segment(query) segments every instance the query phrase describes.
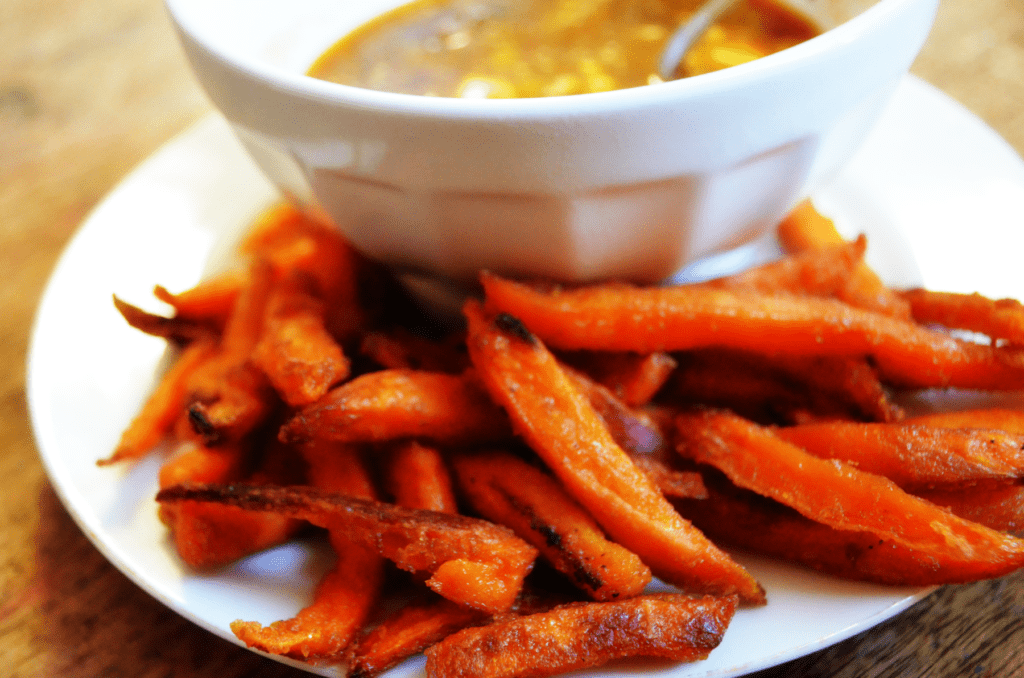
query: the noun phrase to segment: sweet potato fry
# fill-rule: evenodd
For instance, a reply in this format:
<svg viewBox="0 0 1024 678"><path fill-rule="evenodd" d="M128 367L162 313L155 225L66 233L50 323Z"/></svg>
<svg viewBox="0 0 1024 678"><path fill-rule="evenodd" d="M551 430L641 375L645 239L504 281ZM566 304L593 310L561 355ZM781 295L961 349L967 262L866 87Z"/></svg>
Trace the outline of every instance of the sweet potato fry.
<svg viewBox="0 0 1024 678"><path fill-rule="evenodd" d="M209 444L238 439L255 428L272 410L276 402L265 376L249 362L262 331L264 313L272 282L272 273L266 262L256 260L249 268L248 283L240 292L220 340L217 354L193 371L188 384L188 412L195 431Z"/></svg>
<svg viewBox="0 0 1024 678"><path fill-rule="evenodd" d="M457 374L463 372L470 364L463 348L458 345L462 336L453 335L440 341L417 335L401 327L388 331L376 331L364 333L360 346L361 353L386 369L413 369Z"/></svg>
<svg viewBox="0 0 1024 678"><path fill-rule="evenodd" d="M988 429L955 429L916 425L827 422L777 429L774 434L819 458L841 460L863 471L887 477L905 490L961 488L992 481L1008 485L1024 476L1024 436Z"/></svg>
<svg viewBox="0 0 1024 678"><path fill-rule="evenodd" d="M651 405L636 409L628 408L607 390L599 385L596 389L590 381L568 368L565 373L588 398L605 423L616 442L620 445L640 471L645 474L666 497L703 497L705 493L700 474L691 469L677 469L680 459L673 450L666 432L673 429L673 408Z"/></svg>
<svg viewBox="0 0 1024 678"><path fill-rule="evenodd" d="M337 557L335 564L318 583L312 603L298 612L294 617L264 626L256 622L233 621L230 629L249 647L255 647L266 652L305 660L337 657L346 647L370 615L377 600L383 580L383 561L372 549L352 543L344 534L330 533L330 540ZM319 443L305 446L303 456L309 465L309 480L318 487L357 497L370 498L375 493L368 472L362 463L357 450L333 443Z"/></svg>
<svg viewBox="0 0 1024 678"><path fill-rule="evenodd" d="M901 408L893 402L872 368L863 359L825 356L765 356L748 352L712 348L685 352L677 355L679 365L666 391L669 398L684 403L706 405L731 409L759 422L791 424L800 422L802 412L812 412L824 419L847 419L861 421L896 421L904 417Z"/></svg>
<svg viewBox="0 0 1024 678"><path fill-rule="evenodd" d="M818 212L811 200L806 199L794 207L790 212L779 224L777 228L777 235L784 250L791 253L798 253L842 244L844 239L837 230L833 221Z"/></svg>
<svg viewBox="0 0 1024 678"><path fill-rule="evenodd" d="M279 277L301 273L311 277L315 282L317 296L326 302L328 313L326 320L327 328L337 337L347 337L364 324L363 312L358 300L358 257L349 244L342 238L339 230L290 204L282 203L265 214L259 223L252 228L240 248L242 252L267 260Z"/></svg>
<svg viewBox="0 0 1024 678"><path fill-rule="evenodd" d="M932 323L951 328L968 330L989 336L993 340L1004 339L1016 344L1024 344L1024 304L1015 299L992 299L977 293L968 294L932 291L924 289L914 289L902 292L902 297L909 302L914 320L923 323Z"/></svg>
<svg viewBox="0 0 1024 678"><path fill-rule="evenodd" d="M629 406L638 407L649 403L664 386L676 366L676 360L666 352L653 352L639 357L631 369L621 363L618 368L606 373L603 382L607 385Z"/></svg>
<svg viewBox="0 0 1024 678"><path fill-rule="evenodd" d="M1002 408L984 408L958 411L939 412L914 416L906 419L904 423L953 428L972 428L995 429L1014 434L1024 434L1024 412Z"/></svg>
<svg viewBox="0 0 1024 678"><path fill-rule="evenodd" d="M386 489L390 492L396 504L408 508L425 509L446 513L457 513L457 504L451 475L440 452L435 448L423 445L413 440L397 444L387 455L384 471Z"/></svg>
<svg viewBox="0 0 1024 678"><path fill-rule="evenodd" d="M629 408L613 394L611 390L570 367L563 366L564 373L588 399L607 427L614 440L630 457L639 470L645 474L665 496L699 497L703 491L699 474L671 468L668 462L671 449L660 425L646 412Z"/></svg>
<svg viewBox="0 0 1024 678"><path fill-rule="evenodd" d="M229 506L194 503L185 503L176 508L170 527L177 552L185 563L197 570L211 570L233 562L241 558L284 542L295 534L299 524L287 517L272 514L254 515L250 512Z"/></svg>
<svg viewBox="0 0 1024 678"><path fill-rule="evenodd" d="M282 542L291 537L300 526L300 522L284 516L246 511L235 507L194 502L182 502L174 504L162 504L159 509L161 520L168 525L178 554L187 565L198 570L210 570ZM184 482L201 482L224 483L243 478L247 472L248 450L236 444L210 448L199 446L190 446L168 461L160 470L160 488L171 487ZM258 472L252 481L265 482L271 479ZM264 467L273 466L275 461L272 455L264 460Z"/></svg>
<svg viewBox="0 0 1024 678"><path fill-rule="evenodd" d="M718 468L736 484L790 506L808 518L837 529L869 532L880 538L917 551L948 579L964 581L1000 576L1024 566L1024 542L960 518L926 501L908 494L883 477L859 471L852 466L838 461L819 459L780 439L769 430L722 411L707 411L680 415L676 420L680 437L679 450L685 456Z"/></svg>
<svg viewBox="0 0 1024 678"><path fill-rule="evenodd" d="M658 458L644 455L631 455L631 459L636 465L667 498L685 498L700 499L707 498L707 493L701 474L695 471L686 471L673 468Z"/></svg>
<svg viewBox="0 0 1024 678"><path fill-rule="evenodd" d="M319 401L301 410L280 431L281 440L295 442L319 438L348 442L385 442L412 437L425 438L439 443L456 444L500 441L508 438L510 434L506 418L470 376L410 370L383 370L362 375L332 390Z"/></svg>
<svg viewBox="0 0 1024 678"><path fill-rule="evenodd" d="M506 409L516 430L558 477L570 495L586 508L610 537L641 557L657 576L680 587L711 593L739 593L745 603L764 604L764 593L753 577L678 515L650 480L642 473L616 443L589 401L578 391L547 349L522 323L505 313L489 318L478 303L470 301L464 310L469 322L467 346L479 376L493 399Z"/></svg>
<svg viewBox="0 0 1024 678"><path fill-rule="evenodd" d="M211 336L216 333L214 327L192 319L177 317L167 317L145 311L140 308L126 302L114 295L113 300L116 309L130 326L144 333L165 339L179 346L184 346L195 340Z"/></svg>
<svg viewBox="0 0 1024 678"><path fill-rule="evenodd" d="M894 402L881 382L877 373L865 360L857 358L823 356L819 357L774 357L775 368L789 381L805 391L848 405L859 420L892 422L901 420L904 416L902 409Z"/></svg>
<svg viewBox="0 0 1024 678"><path fill-rule="evenodd" d="M350 641L369 613L371 606L375 601L381 577L380 559L376 554L361 548L339 549L339 561L320 581L315 590L313 603L299 611L294 617L263 626L257 622L237 620L230 624L231 631L248 646L270 653L305 660L330 659L338 656Z"/></svg>
<svg viewBox="0 0 1024 678"><path fill-rule="evenodd" d="M200 282L193 287L173 295L165 287L157 285L154 289L154 296L174 308L176 317L211 323L217 327L223 329L240 292L246 283L246 273L244 269L231 269Z"/></svg>
<svg viewBox="0 0 1024 678"><path fill-rule="evenodd" d="M497 451L490 451L479 454L456 455L452 461L462 494L476 512L488 519L511 528L516 534L537 548L550 563L595 600L612 600L639 595L651 580L651 572L634 553L606 539L594 521L562 488L551 476L510 454Z"/></svg>
<svg viewBox="0 0 1024 678"><path fill-rule="evenodd" d="M676 360L668 353L660 351L646 354L626 353L606 353L584 352L574 356L564 356L563 360L606 387L628 407L638 407L648 404L667 382L677 365Z"/></svg>
<svg viewBox="0 0 1024 678"><path fill-rule="evenodd" d="M928 490L916 492L915 494L968 520L985 525L993 529L1012 534L1019 537L1024 537L1024 485L1015 484L1006 486L982 486L957 490Z"/></svg>
<svg viewBox="0 0 1024 678"><path fill-rule="evenodd" d="M161 502L197 501L224 504L302 519L345 536L354 542L372 548L407 571L432 573L426 584L436 592L450 600L492 613L505 611L512 605L538 552L507 529L482 520L424 510L409 509L305 487L263 487L238 484L230 485L185 484L161 490L156 499Z"/></svg>
<svg viewBox="0 0 1024 678"><path fill-rule="evenodd" d="M300 239L308 226L306 215L296 206L289 202L280 202L264 211L249 228L239 247L240 252L264 257L276 253L284 260L299 258L301 253L288 252L289 245L303 249L294 243ZM278 265L285 270L291 270L295 267Z"/></svg>
<svg viewBox="0 0 1024 678"><path fill-rule="evenodd" d="M570 604L554 610L460 631L427 649L427 678L534 678L601 665L613 659L638 656L664 657L679 661L694 661L705 658L719 644L735 610L736 597L714 597L692 598L677 593L643 596L616 602Z"/></svg>
<svg viewBox="0 0 1024 678"><path fill-rule="evenodd" d="M211 337L198 340L185 347L174 363L162 376L156 387L123 433L116 448L110 456L97 462L101 466L128 460L136 460L146 455L168 435L184 409L188 382L193 370L213 354L215 345Z"/></svg>
<svg viewBox="0 0 1024 678"><path fill-rule="evenodd" d="M794 208L791 212L778 226L777 233L783 248L792 253L817 250L839 245L845 241L836 229L833 221L820 214L809 200L805 200ZM861 262L854 271L847 285L837 293L837 297L857 307L874 310L883 314L906 320L911 319L909 303L887 287L866 263Z"/></svg>
<svg viewBox="0 0 1024 678"><path fill-rule="evenodd" d="M851 416L838 403L822 402L811 393L790 382L774 368L771 359L742 352L702 349L677 354L679 365L666 389L666 398L671 402L684 406L700 405L728 408L750 419L763 423L795 424L800 411L811 410L836 416Z"/></svg>
<svg viewBox="0 0 1024 678"><path fill-rule="evenodd" d="M206 444L221 444L226 441L236 441L257 428L272 411L276 402L271 388L264 374L253 365L247 362L232 368L217 355L193 372L189 385L191 404L187 407L188 418L194 430ZM199 373L212 364L211 369L200 377Z"/></svg>
<svg viewBox="0 0 1024 678"><path fill-rule="evenodd" d="M618 445L631 455L653 455L665 453L669 446L661 430L649 417L628 407L607 388L572 368L563 365L562 370L575 386L590 402L605 424Z"/></svg>
<svg viewBox="0 0 1024 678"><path fill-rule="evenodd" d="M263 331L253 353L253 361L266 375L281 398L292 407L300 407L317 401L333 386L348 377L350 365L341 348L324 326L324 303L303 290L296 280L289 278L278 283L269 296L265 314Z"/></svg>
<svg viewBox="0 0 1024 678"><path fill-rule="evenodd" d="M187 482L220 483L240 479L247 470L245 466L248 453L237 445L212 448L190 444L184 446L162 465L159 474L159 487L163 488Z"/></svg>
<svg viewBox="0 0 1024 678"><path fill-rule="evenodd" d="M639 288L624 284L595 285L571 290L558 288L545 292L486 273L481 276L489 308L514 315L552 347L566 349L625 350L644 352L717 346L767 354L792 355L872 356L887 380L904 387L958 386L967 388L1012 389L1024 387L1024 369L1013 364L1013 352L963 341L923 327L825 298L800 298L682 286L655 288Z"/></svg>
<svg viewBox="0 0 1024 678"><path fill-rule="evenodd" d="M225 360L237 364L247 361L258 342L263 330L263 323L266 307L273 284L273 272L268 263L260 259L255 259L249 264L245 287L240 290L225 326L221 339L221 350Z"/></svg>
<svg viewBox="0 0 1024 678"><path fill-rule="evenodd" d="M768 293L784 293L796 295L826 296L837 296L844 291L861 263L867 246L866 236L861 236L853 241L802 251L739 273L711 280L697 285L719 289L747 290Z"/></svg>
<svg viewBox="0 0 1024 678"><path fill-rule="evenodd" d="M841 578L889 585L926 586L961 582L957 572L935 567L933 560L909 548L870 533L835 529L807 518L788 507L754 493L736 488L727 482L706 481L710 497L706 500L682 500L674 502L679 510L718 543L793 562Z"/></svg>
<svg viewBox="0 0 1024 678"><path fill-rule="evenodd" d="M604 422L616 443L628 454L633 462L658 488L665 496L702 497L703 489L699 473L673 468L679 457L675 455L665 432L672 429L672 415L663 408L651 406L635 409L628 407L611 393L610 389L591 381L585 376L569 368L563 368L566 375L588 399Z"/></svg>
<svg viewBox="0 0 1024 678"><path fill-rule="evenodd" d="M461 629L486 623L489 617L480 611L465 607L438 597L408 604L358 638L346 653L348 660L348 677L353 678L370 678L377 675Z"/></svg>

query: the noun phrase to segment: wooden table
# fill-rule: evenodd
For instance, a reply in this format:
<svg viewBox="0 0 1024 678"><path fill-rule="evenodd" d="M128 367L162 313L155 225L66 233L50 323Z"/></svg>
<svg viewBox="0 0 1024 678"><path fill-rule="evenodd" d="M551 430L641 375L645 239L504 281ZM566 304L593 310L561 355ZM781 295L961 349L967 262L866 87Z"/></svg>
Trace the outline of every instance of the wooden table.
<svg viewBox="0 0 1024 678"><path fill-rule="evenodd" d="M48 483L37 455L26 410L25 354L35 307L61 249L90 209L140 160L210 109L184 63L159 0L4 0L0 5L0 263L0 565L0 676L74 676L84 678L180 676L221 678L306 675L256 656L193 626L149 597L105 561L74 524ZM896 676L902 678L1021 675L1024 669L1024 573L999 580L941 590L898 617L852 639L789 664L757 674L761 678ZM914 71L967 105L1024 153L1024 5L1017 0L944 0L934 31Z"/></svg>

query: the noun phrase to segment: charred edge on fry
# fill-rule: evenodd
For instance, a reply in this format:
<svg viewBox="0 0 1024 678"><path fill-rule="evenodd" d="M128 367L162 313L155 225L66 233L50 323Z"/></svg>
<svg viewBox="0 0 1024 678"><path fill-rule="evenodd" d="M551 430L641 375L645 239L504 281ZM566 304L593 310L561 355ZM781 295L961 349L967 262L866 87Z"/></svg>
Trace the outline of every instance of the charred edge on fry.
<svg viewBox="0 0 1024 678"><path fill-rule="evenodd" d="M548 545L562 554L566 561L572 564L573 571L567 574L582 587L588 590L597 591L603 586L603 581L593 572L572 552L564 549L562 535L553 527L536 514L530 506L519 501L511 494L501 488L492 485L492 488L506 499L514 510L527 518L532 529L543 537Z"/></svg>
<svg viewBox="0 0 1024 678"><path fill-rule="evenodd" d="M204 442L211 445L217 443L220 439L220 433L215 425L210 421L205 412L204 407L201 403L195 403L188 408L188 419L194 431L203 438Z"/></svg>
<svg viewBox="0 0 1024 678"><path fill-rule="evenodd" d="M200 484L187 482L160 490L155 498L159 502L192 501L230 505L246 510L271 511L293 508L303 508L309 504L301 499L297 500L286 493L278 493L264 486L255 486L242 483L212 484Z"/></svg>
<svg viewBox="0 0 1024 678"><path fill-rule="evenodd" d="M536 344L536 338L525 325L521 320L514 316L504 312L496 314L493 320L494 326L506 335L510 335L518 339L531 345Z"/></svg>

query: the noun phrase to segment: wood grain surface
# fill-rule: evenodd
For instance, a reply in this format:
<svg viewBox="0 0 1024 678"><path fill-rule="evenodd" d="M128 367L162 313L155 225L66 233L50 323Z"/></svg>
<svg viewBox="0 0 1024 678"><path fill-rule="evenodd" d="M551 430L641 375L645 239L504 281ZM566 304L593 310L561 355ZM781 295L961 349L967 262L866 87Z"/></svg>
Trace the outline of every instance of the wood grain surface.
<svg viewBox="0 0 1024 678"><path fill-rule="evenodd" d="M1 0L0 5L0 327L0 677L142 678L175 676L205 678L306 675L247 652L187 622L145 594L105 561L66 513L47 480L37 454L26 410L25 355L35 307L60 251L86 214L128 171L160 145L210 109L188 71L159 0ZM863 634L793 662L754 675L760 678L1002 677L1024 675L1024 573L1000 580L942 589L903 614ZM933 33L913 71L970 107L1022 153L1024 143L1024 4L1019 0L943 0Z"/></svg>

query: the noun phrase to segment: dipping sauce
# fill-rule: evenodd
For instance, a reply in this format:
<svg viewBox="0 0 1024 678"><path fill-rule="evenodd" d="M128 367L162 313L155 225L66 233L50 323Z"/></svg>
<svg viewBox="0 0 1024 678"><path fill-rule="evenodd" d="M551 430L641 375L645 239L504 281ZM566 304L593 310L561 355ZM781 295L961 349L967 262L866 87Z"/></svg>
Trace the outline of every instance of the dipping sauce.
<svg viewBox="0 0 1024 678"><path fill-rule="evenodd" d="M511 98L557 96L605 91L659 83L656 64L667 38L699 5L701 0L417 0L376 18L339 41L316 62L309 72L312 77L369 89L431 96L481 98ZM806 40L822 32L811 20L775 0L743 0L709 29L689 53L677 74L682 77L715 71L766 56Z"/></svg>

